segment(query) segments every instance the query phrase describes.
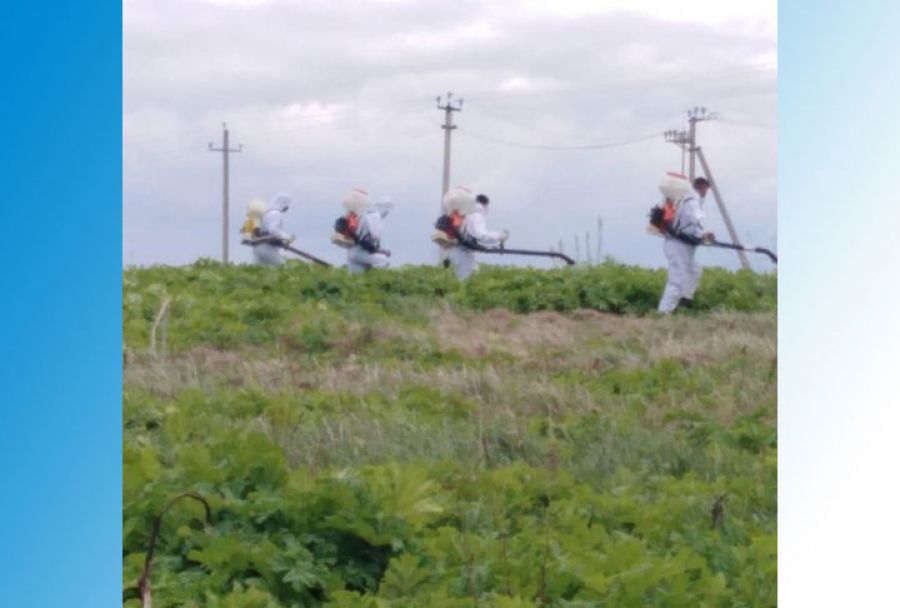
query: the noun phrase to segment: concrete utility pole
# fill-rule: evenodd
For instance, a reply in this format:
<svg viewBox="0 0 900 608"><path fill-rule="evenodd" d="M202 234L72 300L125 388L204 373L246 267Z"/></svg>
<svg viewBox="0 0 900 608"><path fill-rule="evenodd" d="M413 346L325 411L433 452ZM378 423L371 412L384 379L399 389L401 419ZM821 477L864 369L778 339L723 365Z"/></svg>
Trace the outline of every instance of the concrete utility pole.
<svg viewBox="0 0 900 608"><path fill-rule="evenodd" d="M442 99L439 95L436 99L437 108L445 112L445 122L441 127L445 132L444 143L443 173L441 201L449 188L450 174L451 130L458 128L453 124L452 113L462 111L463 99L458 99L454 104L452 92L448 92L446 102L442 105Z"/></svg>
<svg viewBox="0 0 900 608"><path fill-rule="evenodd" d="M590 235L589 231L585 231L585 252L586 262L589 266L593 264L590 242Z"/></svg>
<svg viewBox="0 0 900 608"><path fill-rule="evenodd" d="M685 153L691 146L691 139L688 131L680 130L668 130L664 132L665 141L672 143L680 147L682 151L682 174L684 171L684 161ZM691 181L693 178L689 176Z"/></svg>
<svg viewBox="0 0 900 608"><path fill-rule="evenodd" d="M218 152L222 152L223 160L223 206L222 229L222 261L225 265L229 263L229 153L238 153L242 151L242 144L239 144L237 148L229 148L229 132L227 127L227 123L222 122L223 134L223 143L221 148L215 148L212 143L209 143L209 151Z"/></svg>
<svg viewBox="0 0 900 608"><path fill-rule="evenodd" d="M718 188L716 182L711 173L701 147L696 147L695 152L699 159L705 175L708 180L719 210L727 229L732 242L737 245L741 244ZM742 268L746 269L750 269L750 265L745 252L741 250L736 251L740 260Z"/></svg>
<svg viewBox="0 0 900 608"><path fill-rule="evenodd" d="M698 122L716 119L715 113L707 113L706 107L694 107L693 109L689 109L687 113L689 124L689 137L690 145L688 149L689 155L689 178L692 182L696 174L695 170L696 152L697 148L696 143L696 127Z"/></svg>
<svg viewBox="0 0 900 608"><path fill-rule="evenodd" d="M597 245L597 260L598 264L602 263L602 244L603 226L603 222L602 218L598 216L598 222Z"/></svg>
<svg viewBox="0 0 900 608"><path fill-rule="evenodd" d="M671 130L665 132L666 141L673 143L681 147L682 151L682 172L684 172L684 157L686 151L689 159L688 168L688 178L692 182L696 175L695 167L696 165L696 143L697 123L714 119L718 116L714 113L710 112L704 107L695 107L686 111L689 125L687 131Z"/></svg>
<svg viewBox="0 0 900 608"><path fill-rule="evenodd" d="M692 183L695 178L696 173L695 170L695 160L696 138L696 120L692 114L691 110L688 110L689 124L688 134L689 140L689 145L688 149L689 153L689 169L688 178Z"/></svg>
<svg viewBox="0 0 900 608"><path fill-rule="evenodd" d="M687 112L689 123L689 131L669 130L664 133L666 141L673 143L681 147L682 151L687 150L689 154L689 179L692 183L695 178L695 160L699 157L707 180L708 180L719 210L733 244L740 245L741 244L721 196L716 183L711 173L701 148L696 144L696 124L703 121L712 120L717 117L715 113L707 112L705 107L695 107ZM750 269L749 261L744 251L736 250L742 269Z"/></svg>

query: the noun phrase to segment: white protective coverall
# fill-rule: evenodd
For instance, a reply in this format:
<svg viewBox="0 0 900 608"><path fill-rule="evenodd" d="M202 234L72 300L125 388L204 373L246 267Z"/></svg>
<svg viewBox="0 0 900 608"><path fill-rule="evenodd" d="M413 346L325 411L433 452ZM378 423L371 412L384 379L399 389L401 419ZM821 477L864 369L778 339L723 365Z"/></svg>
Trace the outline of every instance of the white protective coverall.
<svg viewBox="0 0 900 608"><path fill-rule="evenodd" d="M389 214L393 207L393 202L386 197L381 199L366 211L361 218L358 233L360 238L370 236L373 242L380 246L384 227L383 219ZM371 268L383 269L389 267L389 259L386 254L380 252L370 253L357 243L348 249L348 268L351 273L359 273Z"/></svg>
<svg viewBox="0 0 900 608"><path fill-rule="evenodd" d="M668 279L658 309L660 313L668 314L674 311L682 298L692 299L700 281L702 269L695 260L697 245L692 245L671 236L665 236L664 250L668 263ZM705 232L701 221L706 217L703 211L703 199L695 192L690 192L682 200L676 212L673 225L676 230L693 237L702 238Z"/></svg>
<svg viewBox="0 0 900 608"><path fill-rule="evenodd" d="M287 193L279 193L273 199L268 209L261 218L260 227L263 233L269 236L277 238L289 243L294 240L294 236L283 229L283 214L289 209L291 198ZM281 254L281 250L278 246L267 243L261 243L253 246L253 256L256 263L265 266L278 266L284 263Z"/></svg>
<svg viewBox="0 0 900 608"><path fill-rule="evenodd" d="M472 238L480 245L484 247L498 247L507 236L505 232L491 231L486 228L486 217L487 209L485 205L476 203L472 212L466 215L461 231L463 236ZM455 245L449 248L447 256L458 278L462 280L466 279L476 270L476 260L474 251L462 245Z"/></svg>

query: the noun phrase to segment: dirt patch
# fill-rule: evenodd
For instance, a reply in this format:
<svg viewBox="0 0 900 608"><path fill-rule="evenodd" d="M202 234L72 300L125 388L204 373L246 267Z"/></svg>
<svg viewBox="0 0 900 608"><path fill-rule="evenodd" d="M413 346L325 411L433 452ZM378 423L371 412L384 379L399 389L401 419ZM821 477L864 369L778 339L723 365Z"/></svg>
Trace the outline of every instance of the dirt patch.
<svg viewBox="0 0 900 608"><path fill-rule="evenodd" d="M482 357L495 353L510 355L527 365L553 366L551 359L568 368L598 372L610 367L630 367L646 365L662 359L673 359L688 365L703 364L726 359L740 352L756 357L775 358L777 321L772 314L716 313L696 316L656 317L630 317L584 309L567 314L540 312L522 315L500 310L480 313L459 314L444 310L434 316L433 322L442 346L472 357Z"/></svg>
<svg viewBox="0 0 900 608"><path fill-rule="evenodd" d="M205 346L191 348L182 355L200 366L226 368L238 365L244 361L244 356L235 351L227 351Z"/></svg>
<svg viewBox="0 0 900 608"><path fill-rule="evenodd" d="M573 345L578 335L578 322L555 312L541 312L524 315L517 315L504 310L460 315L450 312L441 312L435 317L433 326L439 335L442 347L455 350L467 356L481 356L493 352L500 352L519 357L525 356L534 348L560 348Z"/></svg>
<svg viewBox="0 0 900 608"><path fill-rule="evenodd" d="M441 337L441 344L470 356L482 356L486 353L500 352L523 358L535 350L560 349L570 350L576 356L579 350L587 349L586 344L600 340L619 341L637 337L644 337L653 332L654 324L659 323L658 319L629 317L591 310L581 310L566 314L550 311L544 311L527 314L516 314L502 309L479 313L459 314L449 311L442 311L434 316L434 326Z"/></svg>

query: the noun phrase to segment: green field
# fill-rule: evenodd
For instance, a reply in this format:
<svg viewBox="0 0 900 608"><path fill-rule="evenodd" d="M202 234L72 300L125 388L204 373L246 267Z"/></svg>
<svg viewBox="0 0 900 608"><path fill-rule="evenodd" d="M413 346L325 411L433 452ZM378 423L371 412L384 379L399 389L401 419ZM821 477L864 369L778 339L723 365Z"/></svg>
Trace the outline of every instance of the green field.
<svg viewBox="0 0 900 608"><path fill-rule="evenodd" d="M485 269L464 285L439 268L415 268L350 277L346 272L290 264L282 268L228 267L205 261L189 267L132 269L125 271L124 320L126 354L124 408L124 605L139 607L137 588L153 522L168 500L186 490L204 495L213 507L208 524L198 502L180 501L165 518L152 577L154 606L263 607L325 606L342 607L764 607L776 604L776 279L770 275L707 270L694 313L661 319L652 313L665 279L662 272L613 264L563 270ZM169 320L158 328L155 352L148 349L153 321L164 299L171 302Z"/></svg>

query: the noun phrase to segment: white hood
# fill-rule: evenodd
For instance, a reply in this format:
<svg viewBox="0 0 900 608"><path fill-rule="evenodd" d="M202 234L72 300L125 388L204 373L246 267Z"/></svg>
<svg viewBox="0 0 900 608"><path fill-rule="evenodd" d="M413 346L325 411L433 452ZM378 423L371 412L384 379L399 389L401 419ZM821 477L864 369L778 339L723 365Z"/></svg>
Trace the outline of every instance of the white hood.
<svg viewBox="0 0 900 608"><path fill-rule="evenodd" d="M289 209L291 201L291 197L287 193L281 192L276 194L272 201L270 205L269 210L276 210L281 212L285 212Z"/></svg>
<svg viewBox="0 0 900 608"><path fill-rule="evenodd" d="M392 198L388 196L382 196L374 203L373 207L375 211L377 211L381 218L385 218L392 210L394 206Z"/></svg>

